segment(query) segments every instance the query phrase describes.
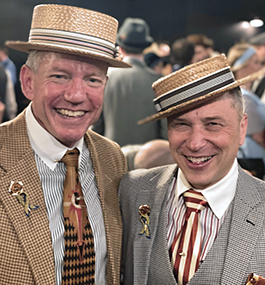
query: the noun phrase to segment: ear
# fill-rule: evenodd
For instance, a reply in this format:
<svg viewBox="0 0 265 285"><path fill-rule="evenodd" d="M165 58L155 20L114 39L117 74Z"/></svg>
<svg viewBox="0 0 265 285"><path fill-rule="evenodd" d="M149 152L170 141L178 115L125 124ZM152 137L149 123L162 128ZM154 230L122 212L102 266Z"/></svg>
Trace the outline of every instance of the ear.
<svg viewBox="0 0 265 285"><path fill-rule="evenodd" d="M106 80L104 88L105 88L109 78L106 74Z"/></svg>
<svg viewBox="0 0 265 285"><path fill-rule="evenodd" d="M33 89L34 91L33 78L34 74L30 67L26 66L28 65L23 65L21 68L20 73L20 77L21 87L22 91L26 98L27 98L30 100L32 100L34 96L34 94Z"/></svg>
<svg viewBox="0 0 265 285"><path fill-rule="evenodd" d="M240 127L240 146L244 144L242 143L244 143L247 130L248 123L248 119L247 114L244 114L242 120L241 118Z"/></svg>

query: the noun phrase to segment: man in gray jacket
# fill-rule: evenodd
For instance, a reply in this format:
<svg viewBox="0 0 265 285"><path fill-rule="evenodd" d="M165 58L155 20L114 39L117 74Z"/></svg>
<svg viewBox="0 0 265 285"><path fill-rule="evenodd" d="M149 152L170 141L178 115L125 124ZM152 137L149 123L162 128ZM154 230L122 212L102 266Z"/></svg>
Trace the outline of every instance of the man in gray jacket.
<svg viewBox="0 0 265 285"><path fill-rule="evenodd" d="M105 89L103 109L99 120L93 125L92 129L97 132L117 142L122 146L130 144L142 144L150 140L162 138L167 139L166 121L161 121L151 122L143 126L137 125L137 121L142 118L150 115L155 112L155 107L149 103L154 99L155 95L152 89L152 83L162 76L160 75L146 65L142 51L153 43L153 38L149 34L149 28L147 24L144 20L136 18L127 18L118 31L117 40L124 61L132 65L132 68L126 70L118 68L111 69L108 74L109 78Z"/></svg>
<svg viewBox="0 0 265 285"><path fill-rule="evenodd" d="M239 146L244 142L247 126L247 116L244 112L242 95L239 86L257 75L236 81L224 55L220 55L185 67L154 83L153 88L156 94L155 104L158 113L140 121L141 124L167 117L168 123L168 137L171 153L177 164L159 167L146 170L136 170L125 174L121 181L119 192L123 224L123 253L122 257L124 285L132 284L173 285L189 284L194 285L233 284L245 285L249 275L253 273L265 276L265 186L264 182L246 173L238 164L236 157Z"/></svg>

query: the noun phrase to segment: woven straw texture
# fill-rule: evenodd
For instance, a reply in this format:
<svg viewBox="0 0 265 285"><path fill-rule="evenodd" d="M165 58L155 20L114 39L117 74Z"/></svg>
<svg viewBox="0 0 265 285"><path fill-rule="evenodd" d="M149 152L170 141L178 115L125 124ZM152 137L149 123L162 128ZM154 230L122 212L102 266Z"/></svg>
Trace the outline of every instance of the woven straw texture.
<svg viewBox="0 0 265 285"><path fill-rule="evenodd" d="M123 67L127 68L132 66L123 61L119 56L115 48L116 37L118 26L118 21L114 18L108 15L94 11L73 6L48 4L49 5L39 5L35 6L33 13L30 33L28 42L18 41L6 41L4 44L10 48L24 52L29 52L32 50L38 50L45 51L66 53L74 55L102 60L112 67ZM54 33L54 38L48 33ZM34 40L35 32L38 34Z"/></svg>
<svg viewBox="0 0 265 285"><path fill-rule="evenodd" d="M33 18L32 19L31 29L38 28L55 29L65 31L75 32L93 36L105 39L115 44L116 38L116 34L118 26L118 21L114 18L105 14L104 14L90 10L70 6L62 5L39 5L34 8Z"/></svg>
<svg viewBox="0 0 265 285"><path fill-rule="evenodd" d="M152 87L156 94L156 97L158 97L169 91L171 91L177 88L192 82L220 70L221 69L229 66L229 65L224 54L219 56L202 61L185 67L167 76L160 79L153 83Z"/></svg>

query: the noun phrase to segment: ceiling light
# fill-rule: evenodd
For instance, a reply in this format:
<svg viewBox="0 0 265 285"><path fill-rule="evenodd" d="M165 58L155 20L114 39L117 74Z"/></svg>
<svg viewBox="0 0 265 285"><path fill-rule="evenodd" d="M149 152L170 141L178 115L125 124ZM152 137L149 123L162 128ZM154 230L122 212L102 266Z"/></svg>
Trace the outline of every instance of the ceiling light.
<svg viewBox="0 0 265 285"><path fill-rule="evenodd" d="M254 19L250 21L250 25L253 27L259 27L263 26L263 21L260 19L256 17L255 19L254 17Z"/></svg>
<svg viewBox="0 0 265 285"><path fill-rule="evenodd" d="M250 26L249 22L245 21L244 20L241 24L242 27L246 29L250 27Z"/></svg>

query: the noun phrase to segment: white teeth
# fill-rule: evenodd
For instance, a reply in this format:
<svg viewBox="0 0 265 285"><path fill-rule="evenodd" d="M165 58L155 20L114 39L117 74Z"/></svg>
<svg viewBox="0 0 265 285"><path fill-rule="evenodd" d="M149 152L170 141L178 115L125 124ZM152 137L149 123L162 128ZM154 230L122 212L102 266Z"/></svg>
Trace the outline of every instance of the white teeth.
<svg viewBox="0 0 265 285"><path fill-rule="evenodd" d="M212 156L207 156L209 157L202 157L198 158L192 157L187 157L188 160L194 163L198 163L209 160Z"/></svg>
<svg viewBox="0 0 265 285"><path fill-rule="evenodd" d="M62 109L57 109L57 111L61 114L65 116L72 117L76 117L84 115L86 113L83 111L73 111Z"/></svg>

